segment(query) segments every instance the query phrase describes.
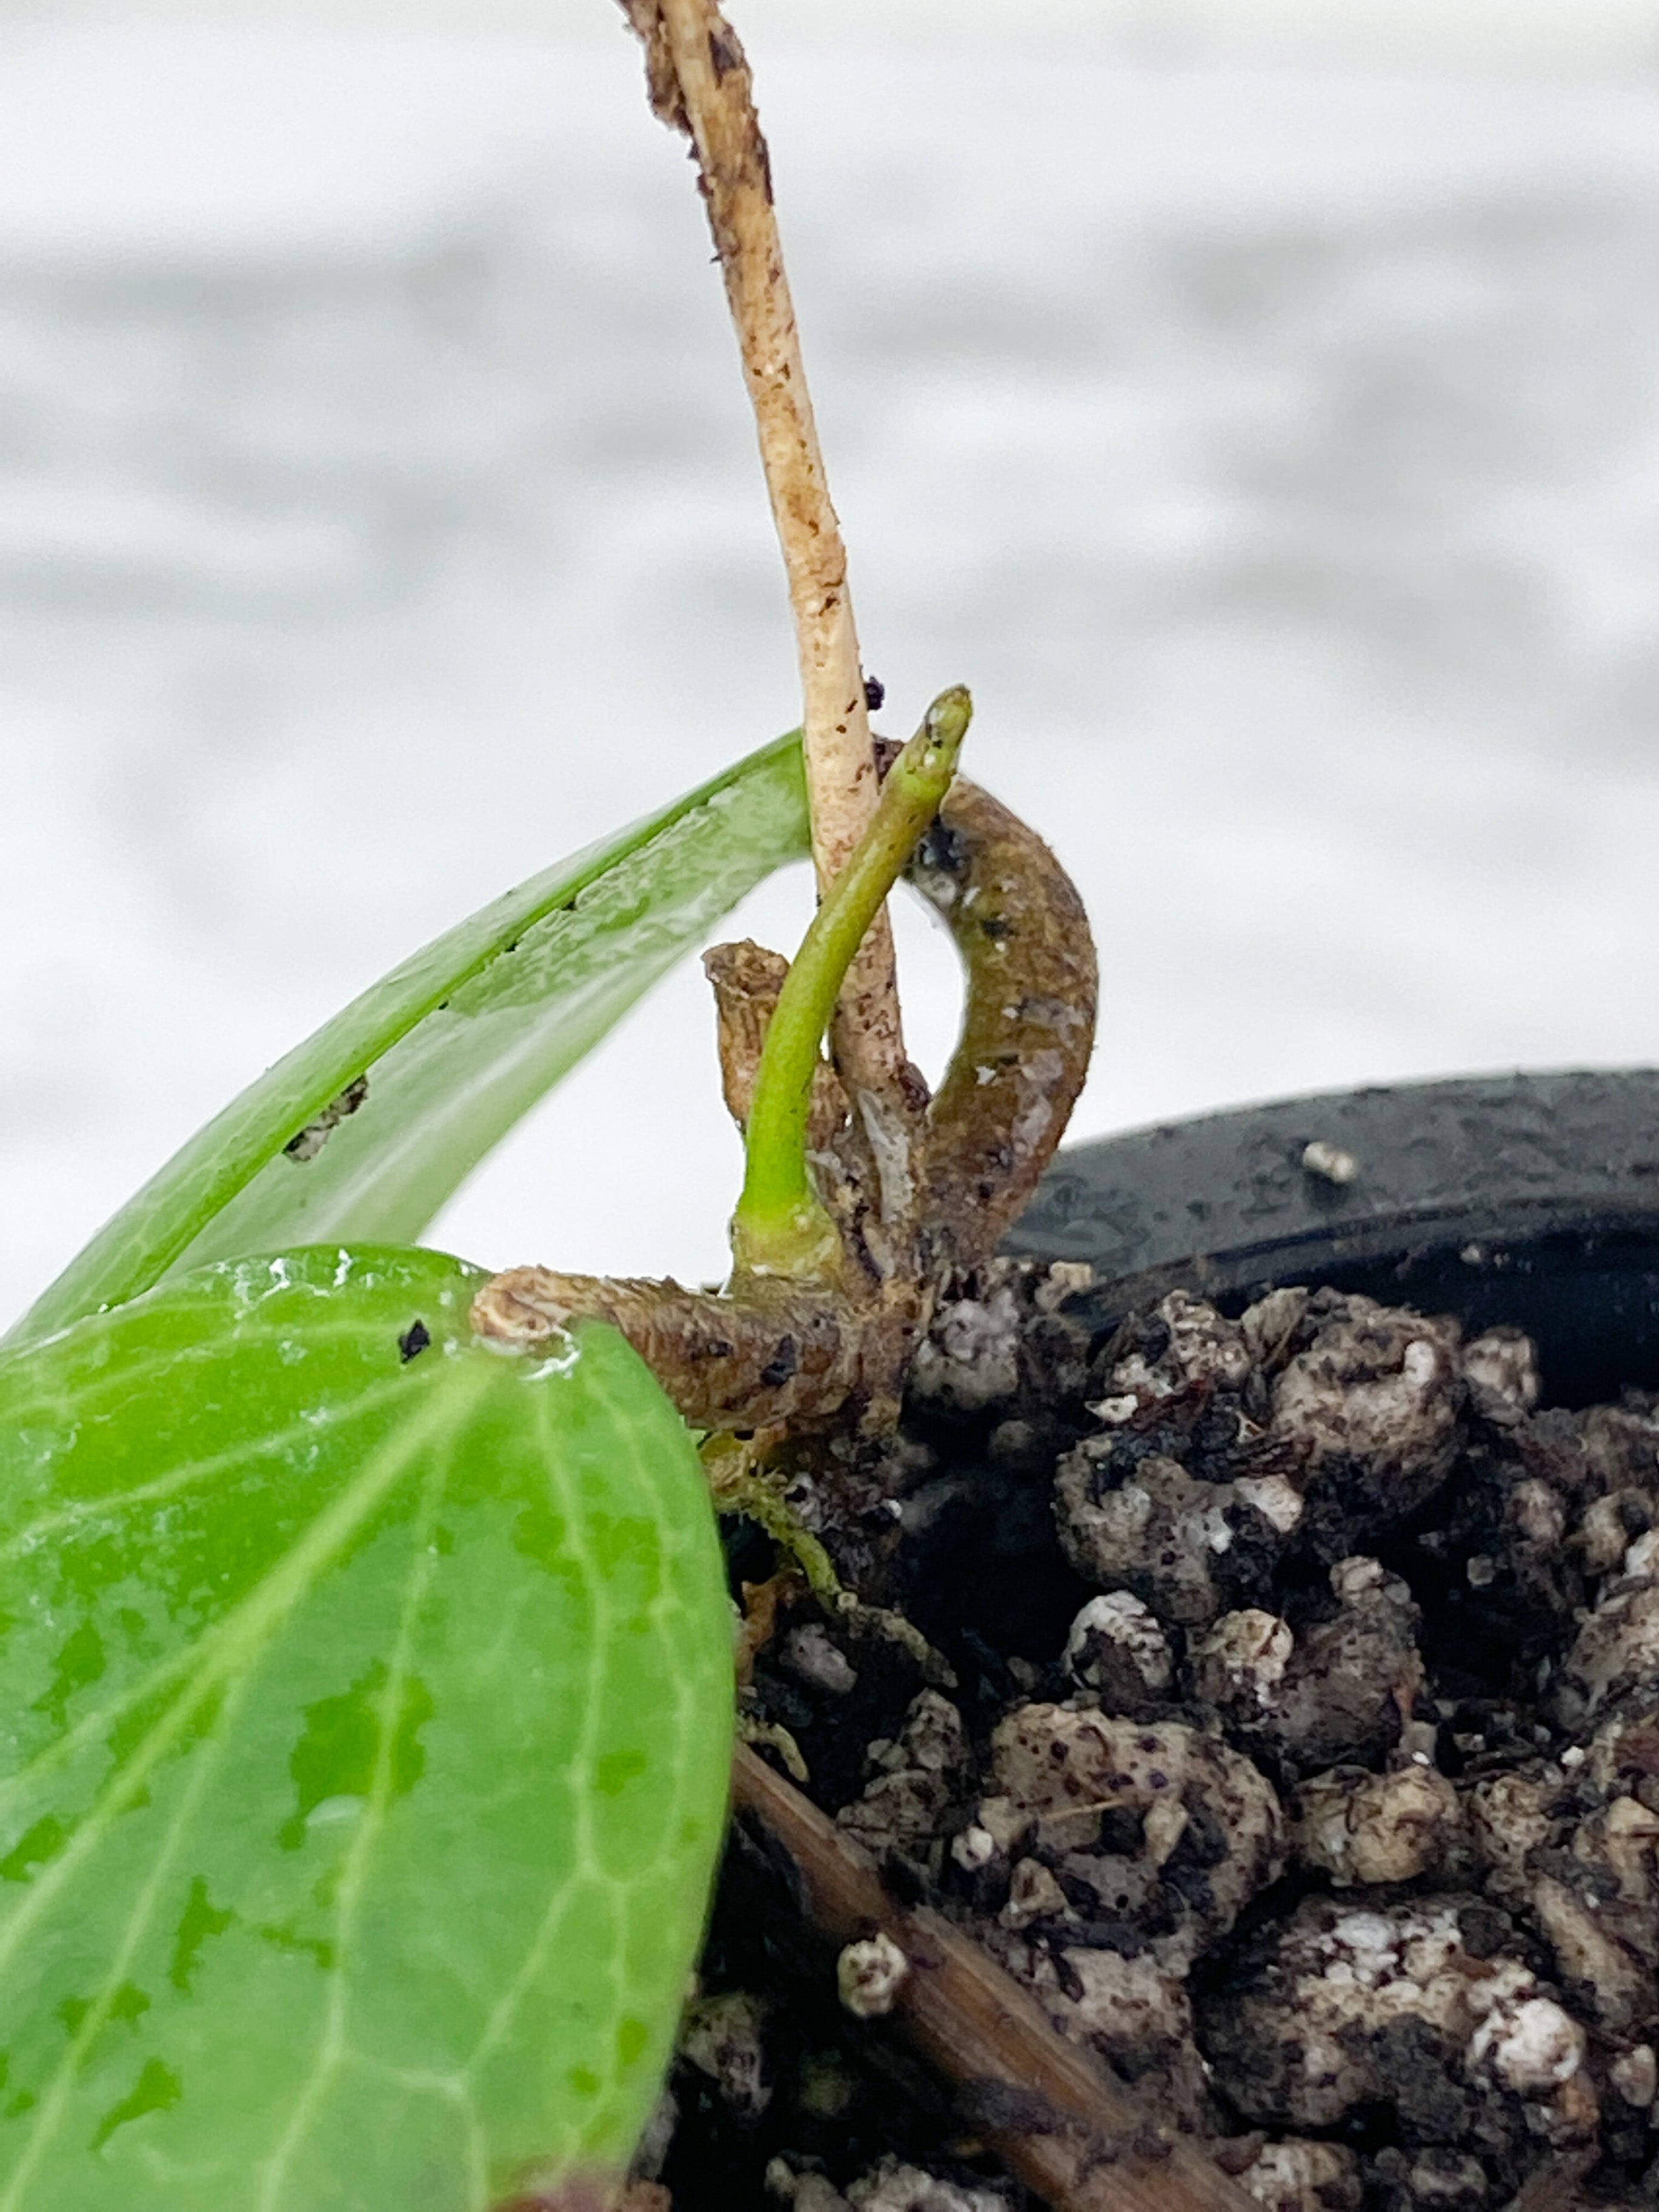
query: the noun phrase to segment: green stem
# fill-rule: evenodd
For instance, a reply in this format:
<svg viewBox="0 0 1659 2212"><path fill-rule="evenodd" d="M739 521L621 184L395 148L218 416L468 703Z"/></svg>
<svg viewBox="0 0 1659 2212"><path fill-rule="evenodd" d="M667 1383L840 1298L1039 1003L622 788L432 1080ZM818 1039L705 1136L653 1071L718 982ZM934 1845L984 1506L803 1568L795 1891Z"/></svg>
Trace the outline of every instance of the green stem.
<svg viewBox="0 0 1659 2212"><path fill-rule="evenodd" d="M785 981L762 1051L748 1121L744 1182L730 1227L736 1272L823 1280L835 1276L842 1257L840 1236L807 1176L805 1142L814 1078L823 1042L847 970L866 933L948 791L972 712L969 693L958 685L939 695L888 772L872 819L826 893Z"/></svg>

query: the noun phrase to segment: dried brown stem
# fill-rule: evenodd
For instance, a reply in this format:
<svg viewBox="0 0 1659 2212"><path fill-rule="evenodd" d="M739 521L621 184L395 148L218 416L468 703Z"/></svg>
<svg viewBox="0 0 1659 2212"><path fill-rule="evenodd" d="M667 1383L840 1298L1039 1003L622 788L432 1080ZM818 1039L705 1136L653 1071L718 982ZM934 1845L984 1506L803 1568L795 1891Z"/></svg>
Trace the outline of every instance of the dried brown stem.
<svg viewBox="0 0 1659 2212"><path fill-rule="evenodd" d="M753 105L750 75L740 43L713 0L620 0L646 51L649 90L655 112L691 140L755 414L763 468L788 579L804 695L804 726L816 868L821 890L833 879L875 809L878 787L844 546L826 482L775 220L769 155ZM912 1131L922 1103L919 1081L904 1056L890 931L884 911L868 933L843 986L834 1040L836 1061L849 1087L884 1133Z"/></svg>
<svg viewBox="0 0 1659 2212"><path fill-rule="evenodd" d="M471 1305L471 1324L479 1335L495 1345L534 1353L559 1345L572 1321L594 1316L619 1329L653 1370L687 1422L699 1429L750 1431L773 1425L805 1425L843 1405L859 1392L874 1344L862 1330L845 1326L842 1304L830 1291L783 1283L757 1285L743 1302L685 1290L673 1281L574 1275L534 1266L504 1271L483 1285Z"/></svg>
<svg viewBox="0 0 1659 2212"><path fill-rule="evenodd" d="M867 1857L807 1800L751 1750L740 1745L734 1763L734 1809L762 1829L774 1850L782 1850L798 1875L804 1911L817 1934L839 1945L884 1932L904 1952L911 1970L898 1990L893 2016L940 2074L954 2083L965 2114L1013 2172L1058 2212L1258 2212L1255 2201L1217 2167L1191 2140L1153 2131L1130 2091L1111 2081L1051 2027L1034 2000L978 1947L932 1911L900 1909L890 1899Z"/></svg>
<svg viewBox="0 0 1659 2212"><path fill-rule="evenodd" d="M789 965L783 957L747 939L715 945L704 953L702 963L716 997L719 1054L725 1104L739 1130L746 1129L761 1050ZM815 1070L807 1140L809 1152L823 1152L846 1121L848 1109L844 1091L833 1069L824 1062Z"/></svg>

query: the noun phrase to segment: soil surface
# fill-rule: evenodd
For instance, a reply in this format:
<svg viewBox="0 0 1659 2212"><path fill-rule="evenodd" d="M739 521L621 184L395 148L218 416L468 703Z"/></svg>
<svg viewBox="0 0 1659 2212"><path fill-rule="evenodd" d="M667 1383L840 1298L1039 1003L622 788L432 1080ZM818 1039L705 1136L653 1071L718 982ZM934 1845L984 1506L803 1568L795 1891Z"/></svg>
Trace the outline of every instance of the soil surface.
<svg viewBox="0 0 1659 2212"><path fill-rule="evenodd" d="M998 1261L945 1304L914 1366L902 1435L876 1471L804 1466L789 1496L866 1604L845 1617L800 1599L781 1611L744 1697L747 1725L909 1901L927 1901L971 1934L1143 2101L1151 2125L1191 2132L1273 2212L1494 2212L1510 2204L1647 2206L1659 2201L1659 1397L1571 1413L1541 1409L1534 1348L1513 1330L1464 1340L1457 1326L1328 1291L1279 1290L1234 1319L1180 1293L1103 1339L1086 1322L1086 1269ZM635 2201L696 2212L1024 2212L1035 2204L976 2140L973 2121L880 2017L882 1959L828 1956L802 1928L785 1869L738 1828L720 1881L709 1943ZM769 1541L731 1523L734 1587L774 1572Z"/></svg>

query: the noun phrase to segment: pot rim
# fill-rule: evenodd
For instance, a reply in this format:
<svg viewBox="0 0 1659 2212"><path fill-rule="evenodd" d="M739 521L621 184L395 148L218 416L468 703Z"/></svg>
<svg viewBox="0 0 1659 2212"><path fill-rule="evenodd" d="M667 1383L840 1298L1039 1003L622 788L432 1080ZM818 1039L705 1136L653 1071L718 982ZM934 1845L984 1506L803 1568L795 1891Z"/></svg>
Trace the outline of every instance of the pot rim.
<svg viewBox="0 0 1659 2212"><path fill-rule="evenodd" d="M1483 1075L1309 1094L1153 1125L1067 1147L1058 1155L1007 1248L1043 1259L1089 1261L1097 1278L1085 1309L1103 1327L1179 1288L1234 1310L1287 1281L1328 1285L1458 1316L1471 1332L1510 1319L1536 1339L1553 1401L1585 1404L1629 1382L1659 1383L1659 1066ZM1335 1182L1304 1164L1306 1147L1316 1140L1350 1157L1352 1179Z"/></svg>

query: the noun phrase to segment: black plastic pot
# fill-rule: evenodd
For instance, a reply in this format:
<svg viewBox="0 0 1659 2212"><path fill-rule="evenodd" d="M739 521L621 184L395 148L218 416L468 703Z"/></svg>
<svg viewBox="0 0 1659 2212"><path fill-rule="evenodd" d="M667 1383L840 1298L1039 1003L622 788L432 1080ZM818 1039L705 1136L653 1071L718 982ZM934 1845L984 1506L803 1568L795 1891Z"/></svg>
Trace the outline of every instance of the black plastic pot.
<svg viewBox="0 0 1659 2212"><path fill-rule="evenodd" d="M1103 1323L1181 1286L1236 1311L1275 1284L1327 1285L1460 1317L1471 1332L1504 1321L1522 1326L1539 1345L1547 1402L1577 1407L1614 1396L1622 1384L1659 1387L1659 1068L1477 1078L1305 1097L1136 1131L1066 1149L1055 1160L1010 1244L1047 1259L1087 1259L1097 1272L1092 1303ZM1351 1156L1353 1179L1337 1182L1304 1166L1304 1148L1321 1140Z"/></svg>

